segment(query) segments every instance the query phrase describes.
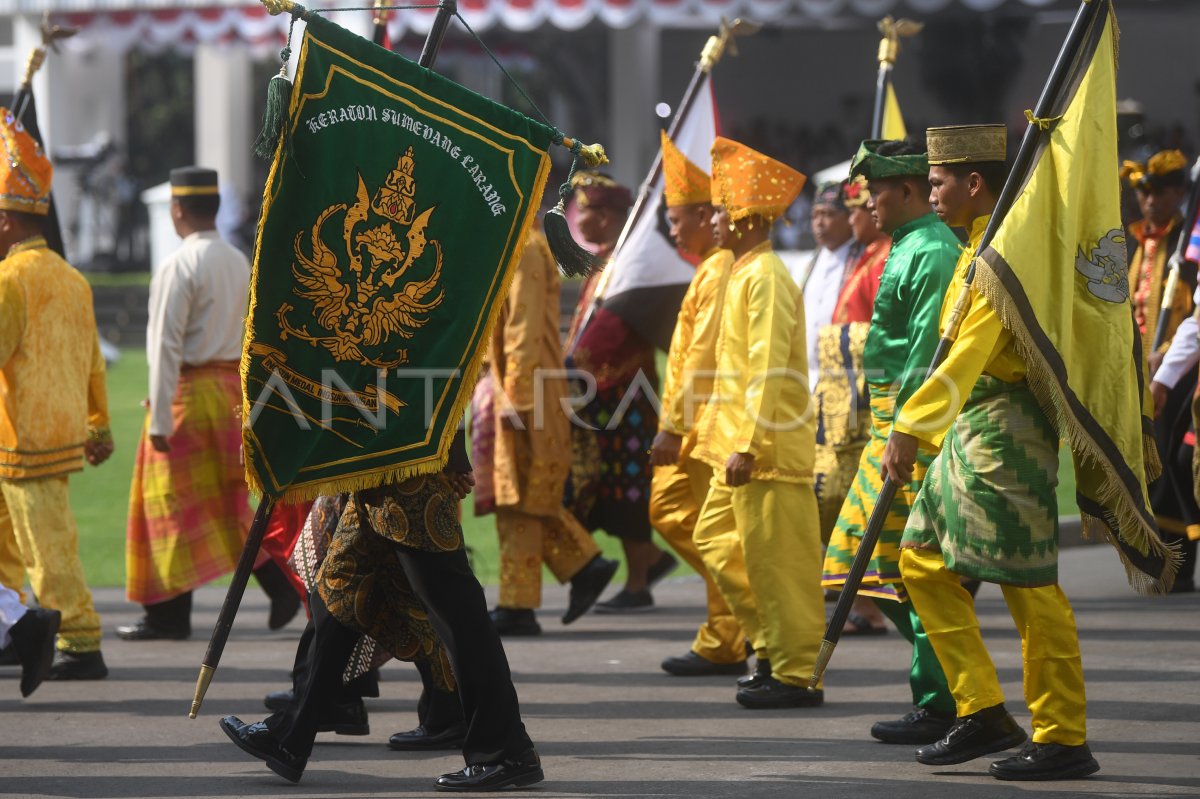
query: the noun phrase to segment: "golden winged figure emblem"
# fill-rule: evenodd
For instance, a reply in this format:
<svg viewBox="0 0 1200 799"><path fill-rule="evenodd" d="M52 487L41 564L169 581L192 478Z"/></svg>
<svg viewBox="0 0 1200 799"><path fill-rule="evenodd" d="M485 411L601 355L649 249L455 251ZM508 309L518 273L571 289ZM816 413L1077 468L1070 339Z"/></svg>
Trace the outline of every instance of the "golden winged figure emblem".
<svg viewBox="0 0 1200 799"><path fill-rule="evenodd" d="M334 204L324 209L310 228L298 231L294 240L293 293L313 306L310 318L321 331L311 332L307 321L296 326L288 317L297 308L286 302L276 312L281 341L291 337L325 348L338 361L354 361L379 368L391 368L407 362L407 350L399 346L429 321L429 314L444 301L444 291L439 288L444 257L439 242L425 236L436 206L415 215L414 163L410 146L378 191L374 205L360 173L354 202ZM334 226L337 215L343 215L338 247L328 245L326 229ZM370 227L371 212L383 221ZM402 237L397 235L397 228L408 228ZM424 256L432 248L432 259Z"/></svg>

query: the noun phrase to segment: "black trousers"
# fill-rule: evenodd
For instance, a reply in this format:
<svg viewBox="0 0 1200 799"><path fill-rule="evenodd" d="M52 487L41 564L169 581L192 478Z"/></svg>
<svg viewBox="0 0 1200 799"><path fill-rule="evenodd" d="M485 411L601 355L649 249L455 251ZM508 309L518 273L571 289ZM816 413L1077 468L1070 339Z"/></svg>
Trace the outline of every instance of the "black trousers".
<svg viewBox="0 0 1200 799"><path fill-rule="evenodd" d="M462 751L467 765L493 762L522 753L533 746L521 720L516 693L502 644L489 618L483 590L469 566L465 551L431 553L396 545L397 556L416 595L425 606L449 656L458 688L462 713L469 726ZM270 716L265 722L288 752L300 757L310 756L319 720L328 712L337 695L328 687L340 681L360 634L334 619L316 591L310 597L313 631L307 654L307 667L295 683L296 701L286 710ZM426 690L426 712L448 717L454 708L444 698L430 697ZM423 670L423 681L429 681Z"/></svg>
<svg viewBox="0 0 1200 799"><path fill-rule="evenodd" d="M339 676L334 685L328 686L327 690L333 691L336 695L334 702L339 705L367 697L379 697L379 673L377 669L372 669L346 684ZM312 653L312 643L315 632L315 627L310 617L298 643L296 655L291 675L294 691L303 680L309 666L309 659ZM309 596L310 604L313 598Z"/></svg>

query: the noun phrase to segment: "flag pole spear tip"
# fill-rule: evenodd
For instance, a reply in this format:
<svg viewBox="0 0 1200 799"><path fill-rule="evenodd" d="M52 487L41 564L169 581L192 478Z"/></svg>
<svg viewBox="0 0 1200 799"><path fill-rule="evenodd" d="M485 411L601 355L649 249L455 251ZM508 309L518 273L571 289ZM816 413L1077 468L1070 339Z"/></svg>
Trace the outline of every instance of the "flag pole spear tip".
<svg viewBox="0 0 1200 799"><path fill-rule="evenodd" d="M738 55L736 43L736 38L755 34L763 28L762 24L747 19L735 18L731 24L722 16L718 33L709 37L703 49L697 67L705 74L709 73L722 57L727 49L733 57Z"/></svg>
<svg viewBox="0 0 1200 799"><path fill-rule="evenodd" d="M285 13L292 13L296 5L293 0L260 0L260 1L269 14L273 16L279 15Z"/></svg>
<svg viewBox="0 0 1200 799"><path fill-rule="evenodd" d="M883 35L879 46L878 61L882 64L894 65L897 59L900 47L900 39L914 36L922 31L924 27L924 23L903 18L895 21L889 14L877 23L878 30Z"/></svg>

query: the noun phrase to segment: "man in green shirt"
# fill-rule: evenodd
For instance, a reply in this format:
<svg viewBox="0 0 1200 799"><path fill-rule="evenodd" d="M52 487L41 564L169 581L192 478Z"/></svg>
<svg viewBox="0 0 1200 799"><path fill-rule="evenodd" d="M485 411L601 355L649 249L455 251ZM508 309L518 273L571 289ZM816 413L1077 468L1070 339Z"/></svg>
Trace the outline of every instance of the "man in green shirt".
<svg viewBox="0 0 1200 799"><path fill-rule="evenodd" d="M868 205L880 229L894 240L881 278L862 360L870 392L871 437L861 456L858 473L840 512L825 556L823 586L842 588L882 486L881 459L895 418L905 401L921 385L940 336L938 321L945 291L952 278L961 247L953 232L931 212L929 201L928 162L924 147L910 141L864 141L852 164L852 176L866 177L871 196ZM899 720L877 722L871 729L872 736L887 743L926 744L939 740L955 722L955 703L933 649L905 591L899 568L900 544L910 508L920 486L924 470L933 456L931 452L919 463L911 482L900 486L858 593L871 597L913 647L910 678L914 710Z"/></svg>

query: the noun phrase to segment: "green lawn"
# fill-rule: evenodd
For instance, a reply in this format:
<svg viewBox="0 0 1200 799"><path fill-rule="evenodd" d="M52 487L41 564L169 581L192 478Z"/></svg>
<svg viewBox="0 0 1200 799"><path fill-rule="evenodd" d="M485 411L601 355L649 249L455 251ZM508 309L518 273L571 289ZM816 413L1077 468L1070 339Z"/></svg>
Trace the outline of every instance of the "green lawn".
<svg viewBox="0 0 1200 799"><path fill-rule="evenodd" d="M132 474L135 449L145 413L140 404L147 394L147 364L144 349L123 349L121 359L110 369L108 380L109 403L116 449L112 459L99 467L85 467L85 471L71 477L71 503L78 523L81 554L89 583L96 586L119 586L125 584L124 546L129 487ZM469 499L464 506L464 529L476 573L484 584L498 583L497 541L493 516L476 517ZM1074 474L1069 458L1063 458L1059 491L1061 513L1065 515L1078 514L1074 497ZM601 534L597 540L610 557L619 557L620 543L610 536ZM680 573L686 573L687 566L681 565ZM617 580L623 579L623 564Z"/></svg>

